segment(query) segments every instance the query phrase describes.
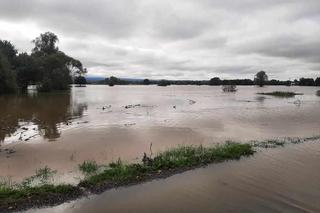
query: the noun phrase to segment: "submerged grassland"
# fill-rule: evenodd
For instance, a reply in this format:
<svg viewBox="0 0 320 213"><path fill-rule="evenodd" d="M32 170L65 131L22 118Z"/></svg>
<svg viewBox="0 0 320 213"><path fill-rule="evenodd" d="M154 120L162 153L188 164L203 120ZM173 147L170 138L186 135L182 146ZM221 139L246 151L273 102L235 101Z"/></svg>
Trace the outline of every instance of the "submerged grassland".
<svg viewBox="0 0 320 213"><path fill-rule="evenodd" d="M0 180L0 212L14 211L28 209L33 207L50 206L55 205L93 193L99 193L112 188L140 183L154 179L167 177L180 172L207 165L213 163L217 163L229 160L237 160L243 157L253 155L257 150L265 148L273 148L289 144L293 144L316 140L320 139L320 135L306 138L288 138L260 141L253 141L246 143L242 143L228 142L209 147L199 146L181 146L158 153L155 157L144 155L141 163L126 164L120 160L106 165L99 165L94 161L86 161L79 165L79 170L84 174L84 178L76 185L61 184L57 185L51 184L51 180L56 171L52 170L47 167L37 170L35 175L25 179L21 184L13 183L6 179Z"/></svg>
<svg viewBox="0 0 320 213"><path fill-rule="evenodd" d="M286 98L293 97L297 95L304 95L301 93L290 92L280 91L276 91L272 92L258 93L256 94L263 95L267 95L271 96L280 97Z"/></svg>

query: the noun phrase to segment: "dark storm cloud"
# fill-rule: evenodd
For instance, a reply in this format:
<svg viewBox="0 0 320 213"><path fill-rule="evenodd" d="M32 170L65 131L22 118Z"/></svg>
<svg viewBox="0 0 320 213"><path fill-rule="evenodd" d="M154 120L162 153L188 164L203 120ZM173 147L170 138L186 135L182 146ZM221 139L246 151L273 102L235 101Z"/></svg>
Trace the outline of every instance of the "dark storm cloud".
<svg viewBox="0 0 320 213"><path fill-rule="evenodd" d="M123 77L143 77L191 79L208 78L213 76L232 77L244 77L251 78L257 71L264 69L274 77L283 79L299 77L303 74L311 76L319 74L320 60L319 24L320 20L320 0L243 0L239 1L231 0L164 0L160 1L154 0L92 0L88 1L72 0L0 0L0 38L12 40L22 52L31 48L30 40L42 32L50 30L58 34L60 41L60 48L69 54L82 60L88 68L91 75L115 75Z"/></svg>
<svg viewBox="0 0 320 213"><path fill-rule="evenodd" d="M240 52L247 53L256 53L274 57L283 57L295 59L299 59L308 61L313 62L320 62L320 40L317 39L313 40L308 40L296 35L282 35L279 36L263 39L259 41L253 42L249 44L245 44L245 45L241 47Z"/></svg>

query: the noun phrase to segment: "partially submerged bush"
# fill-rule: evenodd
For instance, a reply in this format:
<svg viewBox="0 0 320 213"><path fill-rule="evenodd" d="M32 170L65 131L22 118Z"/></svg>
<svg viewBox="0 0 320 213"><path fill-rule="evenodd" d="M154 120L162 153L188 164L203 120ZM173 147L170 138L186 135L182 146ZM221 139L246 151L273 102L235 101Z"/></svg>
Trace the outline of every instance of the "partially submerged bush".
<svg viewBox="0 0 320 213"><path fill-rule="evenodd" d="M86 176L88 176L96 173L98 169L98 166L96 162L94 161L84 161L83 163L79 165L79 170Z"/></svg>
<svg viewBox="0 0 320 213"><path fill-rule="evenodd" d="M320 91L319 89L316 93L317 96L320 96Z"/></svg>
<svg viewBox="0 0 320 213"><path fill-rule="evenodd" d="M53 170L47 166L43 167L45 168L41 168L36 170L36 174L27 178L26 177L22 183L22 186L25 187L30 187L34 185L42 185L49 184L53 179L54 174L56 174L56 170Z"/></svg>
<svg viewBox="0 0 320 213"><path fill-rule="evenodd" d="M236 92L237 91L236 86L237 85L223 85L222 88L223 92Z"/></svg>

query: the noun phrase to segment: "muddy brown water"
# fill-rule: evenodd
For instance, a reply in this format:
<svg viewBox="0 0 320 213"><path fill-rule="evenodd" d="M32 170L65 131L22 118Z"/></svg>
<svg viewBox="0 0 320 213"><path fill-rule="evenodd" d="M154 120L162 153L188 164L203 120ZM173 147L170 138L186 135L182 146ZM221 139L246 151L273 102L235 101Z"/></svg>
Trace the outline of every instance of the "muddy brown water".
<svg viewBox="0 0 320 213"><path fill-rule="evenodd" d="M104 212L187 212L256 212L320 212L320 166L319 162L320 156L320 140L308 143L288 146L260 152L249 158L212 165L173 176L166 179L152 181L144 184L107 191L100 195L91 196L52 208L31 210L28 212L33 213L41 212L50 213L65 212L69 213Z"/></svg>
<svg viewBox="0 0 320 213"><path fill-rule="evenodd" d="M92 85L84 88L74 88L68 93L42 94L32 93L22 96L0 96L0 169L2 177L9 177L14 181L20 181L24 178L33 174L37 168L47 166L58 171L54 181L59 182L76 183L81 175L77 171L77 165L85 160L94 160L100 163L106 163L121 158L127 162L138 161L144 152L150 153L150 143L153 153L183 144L209 144L221 142L228 140L242 141L290 136L304 137L319 134L320 120L320 98L315 95L317 87L267 87L261 88L249 86L239 86L237 93L223 93L221 87L199 86L171 86L167 87L147 86L117 86L113 87ZM257 95L256 92L266 92L275 90L292 91L305 94L291 98L279 98L268 96Z"/></svg>

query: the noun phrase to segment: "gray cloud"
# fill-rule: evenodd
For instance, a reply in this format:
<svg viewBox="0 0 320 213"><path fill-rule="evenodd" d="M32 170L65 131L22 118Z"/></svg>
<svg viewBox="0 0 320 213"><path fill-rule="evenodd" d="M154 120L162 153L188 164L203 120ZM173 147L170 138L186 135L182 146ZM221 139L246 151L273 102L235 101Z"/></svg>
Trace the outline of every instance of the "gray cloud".
<svg viewBox="0 0 320 213"><path fill-rule="evenodd" d="M319 40L320 2L316 0L270 0L266 1L254 0L244 0L240 1L228 0L191 0L187 1L179 0L165 0L161 1L151 0L94 0L88 1L66 0L0 0L0 39L8 39L15 43L20 50L24 51L31 48L30 40L41 33L49 30L55 32L60 38L60 49L75 57L80 58L88 69L90 75L115 75L123 77L140 77L194 79L209 78L213 76L220 76L224 78L242 77L251 79L255 73L264 68L272 77L282 79L297 78L303 75L315 77L320 74L320 44Z"/></svg>

